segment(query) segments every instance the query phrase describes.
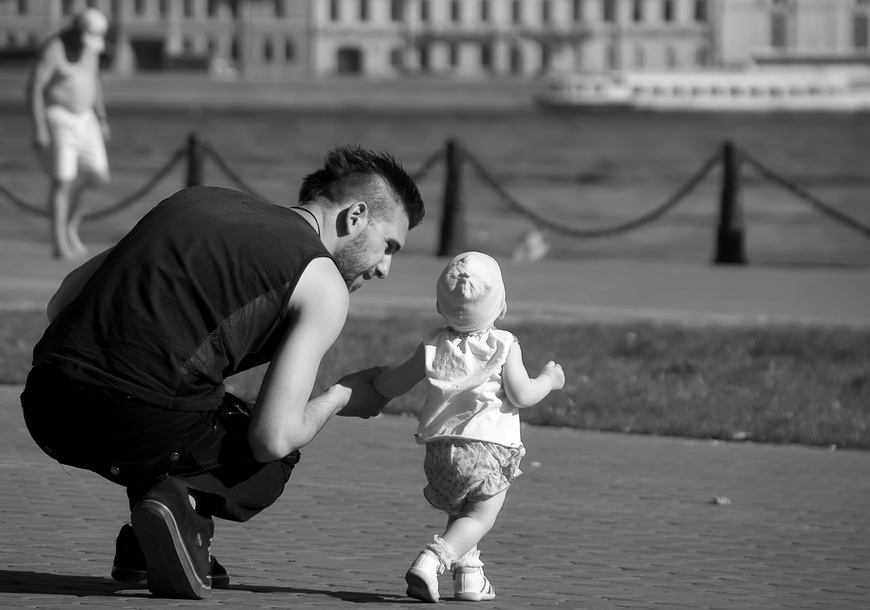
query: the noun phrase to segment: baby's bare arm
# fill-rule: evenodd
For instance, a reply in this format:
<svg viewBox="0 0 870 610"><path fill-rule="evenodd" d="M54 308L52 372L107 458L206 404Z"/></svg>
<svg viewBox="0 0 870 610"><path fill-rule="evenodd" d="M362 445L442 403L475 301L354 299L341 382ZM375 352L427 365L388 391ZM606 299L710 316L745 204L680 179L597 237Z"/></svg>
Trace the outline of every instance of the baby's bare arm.
<svg viewBox="0 0 870 610"><path fill-rule="evenodd" d="M403 363L396 367L385 371L373 379L373 386L378 393L385 397L392 398L402 395L411 390L414 386L425 378L425 354L422 342L410 358Z"/></svg>
<svg viewBox="0 0 870 610"><path fill-rule="evenodd" d="M551 361L544 366L539 376L531 379L523 363L521 349L518 343L514 343L503 368L503 377L506 394L512 403L517 406L523 408L534 406L554 390L558 390L564 387L565 377L561 365Z"/></svg>

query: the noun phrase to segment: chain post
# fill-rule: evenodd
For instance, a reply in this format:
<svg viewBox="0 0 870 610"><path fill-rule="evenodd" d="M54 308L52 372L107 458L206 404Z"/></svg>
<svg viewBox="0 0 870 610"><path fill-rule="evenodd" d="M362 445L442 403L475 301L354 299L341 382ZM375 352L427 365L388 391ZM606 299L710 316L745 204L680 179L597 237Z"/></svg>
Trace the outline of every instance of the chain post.
<svg viewBox="0 0 870 610"><path fill-rule="evenodd" d="M204 184L204 172L205 150L204 143L201 137L195 132L191 132L188 137L187 156L188 163L187 172L187 186L200 186Z"/></svg>
<svg viewBox="0 0 870 610"><path fill-rule="evenodd" d="M454 139L449 139L446 144L446 178L444 194L444 202L438 256L453 256L466 250L466 224L463 211L462 200L462 167L464 163L464 150L461 144Z"/></svg>
<svg viewBox="0 0 870 610"><path fill-rule="evenodd" d="M722 153L723 173L720 203L720 211L714 264L721 265L747 265L747 258L745 252L745 232L743 212L740 200L741 159L737 150L732 142L727 141L723 144Z"/></svg>

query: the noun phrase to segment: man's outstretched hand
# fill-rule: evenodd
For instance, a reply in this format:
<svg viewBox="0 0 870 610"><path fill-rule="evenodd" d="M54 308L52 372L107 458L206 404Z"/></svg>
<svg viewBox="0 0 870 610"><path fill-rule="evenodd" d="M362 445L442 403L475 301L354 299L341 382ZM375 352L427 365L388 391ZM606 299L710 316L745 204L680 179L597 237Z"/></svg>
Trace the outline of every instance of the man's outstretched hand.
<svg viewBox="0 0 870 610"><path fill-rule="evenodd" d="M378 415L391 399L383 396L376 391L371 382L385 367L374 367L346 375L336 383L349 389L351 394L346 406L339 411L336 415L348 417L370 418Z"/></svg>

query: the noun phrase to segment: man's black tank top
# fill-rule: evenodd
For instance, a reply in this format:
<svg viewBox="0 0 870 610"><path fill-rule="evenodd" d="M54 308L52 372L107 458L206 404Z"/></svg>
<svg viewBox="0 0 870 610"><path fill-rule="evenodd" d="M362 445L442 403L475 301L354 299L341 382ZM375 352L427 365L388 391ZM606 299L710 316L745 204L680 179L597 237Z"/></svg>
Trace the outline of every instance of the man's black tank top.
<svg viewBox="0 0 870 610"><path fill-rule="evenodd" d="M113 389L165 408L195 411L213 410L221 400L225 377L269 361L288 326L287 305L300 276L310 261L319 257L331 257L314 229L297 212L257 200L237 191L212 187L192 187L178 192L152 209L115 247L75 299L54 320L34 350L34 366L46 362L59 367L73 379Z"/></svg>

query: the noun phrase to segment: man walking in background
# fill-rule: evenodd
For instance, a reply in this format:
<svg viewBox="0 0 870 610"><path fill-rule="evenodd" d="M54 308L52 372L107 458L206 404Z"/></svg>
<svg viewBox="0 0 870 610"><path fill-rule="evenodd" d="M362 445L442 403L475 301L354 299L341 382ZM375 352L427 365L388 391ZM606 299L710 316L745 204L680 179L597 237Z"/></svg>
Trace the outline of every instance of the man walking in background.
<svg viewBox="0 0 870 610"><path fill-rule="evenodd" d="M99 75L99 56L104 51L108 20L99 10L88 8L76 14L70 26L49 38L43 45L31 70L28 88L29 108L33 124L34 147L51 179L49 203L55 257L74 259L84 258L87 253L78 233L83 214L81 197L86 189L110 181L105 143L109 135Z"/></svg>

